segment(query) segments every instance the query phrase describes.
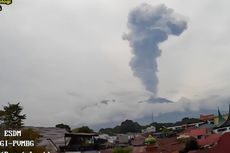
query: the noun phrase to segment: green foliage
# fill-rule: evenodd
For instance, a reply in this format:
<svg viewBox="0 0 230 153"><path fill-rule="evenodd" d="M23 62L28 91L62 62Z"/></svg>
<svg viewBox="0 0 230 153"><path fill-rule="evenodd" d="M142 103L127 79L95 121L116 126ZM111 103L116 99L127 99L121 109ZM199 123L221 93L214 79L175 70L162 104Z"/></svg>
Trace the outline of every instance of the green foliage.
<svg viewBox="0 0 230 153"><path fill-rule="evenodd" d="M147 127L152 126L156 127L156 131L158 132L162 132L162 130L165 127L169 127L181 125L185 124L196 123L200 121L201 120L194 118L190 118L186 117L182 119L182 120L175 123L162 123L154 122L148 125L143 126L137 123L138 122L134 122L131 120L127 120L121 123L121 125L118 125L113 128L103 128L98 131L101 133L106 133L104 134L114 135L120 133L125 133L123 134L130 132L136 133L141 132L142 129L146 129ZM172 136L174 134L173 131L163 131L164 132L166 137Z"/></svg>
<svg viewBox="0 0 230 153"><path fill-rule="evenodd" d="M77 128L72 130L73 133L90 133L95 132L87 126L83 126L79 128Z"/></svg>
<svg viewBox="0 0 230 153"><path fill-rule="evenodd" d="M149 126L153 126L156 127L156 131L158 131L158 132L162 130L163 127L169 127L174 126L174 123L160 123L154 122L149 125ZM145 127L146 129L148 126Z"/></svg>
<svg viewBox="0 0 230 153"><path fill-rule="evenodd" d="M181 143L185 143L189 141L190 139L190 137L179 137L181 138L177 138L177 142Z"/></svg>
<svg viewBox="0 0 230 153"><path fill-rule="evenodd" d="M116 131L115 133L113 128L103 128L99 130L99 133L102 133L110 135L115 135Z"/></svg>
<svg viewBox="0 0 230 153"><path fill-rule="evenodd" d="M179 125L188 124L200 122L200 120L195 118L190 118L186 117L184 118L180 121L175 123L175 125Z"/></svg>
<svg viewBox="0 0 230 153"><path fill-rule="evenodd" d="M8 103L8 106L4 106L2 111L1 109L0 112L0 122L2 127L6 129L19 129L24 125L23 120L26 119L26 115L25 114L21 114L21 113L23 109L21 105L20 107L20 103L14 104L12 104Z"/></svg>
<svg viewBox="0 0 230 153"><path fill-rule="evenodd" d="M62 123L61 124L57 124L56 127L59 128L66 129L66 131L71 132L71 130L70 126Z"/></svg>
<svg viewBox="0 0 230 153"><path fill-rule="evenodd" d="M192 150L196 150L200 148L199 147L195 138L191 138L186 142L184 150L184 153L186 153Z"/></svg>
<svg viewBox="0 0 230 153"><path fill-rule="evenodd" d="M0 152L2 151L6 151L10 153L22 153L23 151L26 152L32 151L34 153L41 153L47 150L45 148L36 146L37 143L38 143L38 138L41 137L39 134L31 129L23 129L22 132L22 136L20 137L5 137L1 136L0 139L1 140L7 140L9 142L13 140L25 140L34 141L34 144L35 146L23 147L20 146L16 147L10 146L4 147L0 147Z"/></svg>
<svg viewBox="0 0 230 153"><path fill-rule="evenodd" d="M145 144L147 145L151 145L156 143L157 142L155 138L151 135L149 135L145 140Z"/></svg>
<svg viewBox="0 0 230 153"><path fill-rule="evenodd" d="M161 127L163 128L161 130L163 131L161 131L165 137L171 137L173 134L174 133L173 130L169 129L165 127Z"/></svg>
<svg viewBox="0 0 230 153"><path fill-rule="evenodd" d="M122 121L121 125L117 126L113 128L100 129L99 132L102 133L108 134L111 135L119 133L123 133L123 134L131 132L132 133L137 133L141 132L142 128L143 129L141 125L140 126L137 122L133 122L132 120L127 120L123 122Z"/></svg>
<svg viewBox="0 0 230 153"><path fill-rule="evenodd" d="M120 133L126 133L130 132L135 133L141 132L142 127L136 122L134 122L131 120L127 120L123 122L122 121L120 128Z"/></svg>
<svg viewBox="0 0 230 153"><path fill-rule="evenodd" d="M117 147L113 149L112 152L113 153L131 153L132 151L132 147L127 147L123 148L121 147Z"/></svg>

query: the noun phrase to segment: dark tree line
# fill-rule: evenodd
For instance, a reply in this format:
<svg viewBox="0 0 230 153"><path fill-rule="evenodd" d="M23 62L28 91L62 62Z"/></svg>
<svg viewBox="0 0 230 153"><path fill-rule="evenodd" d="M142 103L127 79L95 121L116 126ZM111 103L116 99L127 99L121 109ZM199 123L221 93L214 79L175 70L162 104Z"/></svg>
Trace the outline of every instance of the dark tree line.
<svg viewBox="0 0 230 153"><path fill-rule="evenodd" d="M165 129L165 127L168 127L181 125L185 124L196 123L200 121L201 120L194 118L190 118L186 117L182 119L182 120L175 123L162 123L154 122L148 125L145 125L143 126L136 122L134 122L131 120L127 120L121 123L121 125L118 125L113 128L103 128L99 130L100 133L104 133L107 134L112 135L120 133L127 133L131 132L132 133L136 133L141 132L142 129L145 129L150 126L155 126L157 131L159 132L161 131L162 133L162 129Z"/></svg>
<svg viewBox="0 0 230 153"><path fill-rule="evenodd" d="M127 132L137 133L142 132L140 131L144 128L141 125L136 122L134 122L131 120L127 120L123 122L122 121L121 125L118 125L113 128L105 128L105 129L103 128L98 131L101 133L105 133L111 135L118 133L129 133Z"/></svg>

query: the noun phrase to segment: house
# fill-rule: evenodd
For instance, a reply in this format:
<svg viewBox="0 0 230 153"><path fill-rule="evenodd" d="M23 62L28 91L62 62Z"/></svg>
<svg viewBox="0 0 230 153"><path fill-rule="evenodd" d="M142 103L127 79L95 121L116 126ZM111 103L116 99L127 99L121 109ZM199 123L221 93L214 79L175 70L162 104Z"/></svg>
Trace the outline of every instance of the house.
<svg viewBox="0 0 230 153"><path fill-rule="evenodd" d="M230 147L229 141L230 139L230 133L226 133L222 135L219 140L217 145L213 147L214 148L208 150L206 153L229 153Z"/></svg>
<svg viewBox="0 0 230 153"><path fill-rule="evenodd" d="M117 138L116 141L118 145L128 145L129 141L129 137L128 134L117 134Z"/></svg>
<svg viewBox="0 0 230 153"><path fill-rule="evenodd" d="M131 144L134 146L140 146L144 145L145 139L147 137L142 136L144 135L138 134L137 135L136 134L134 138L131 142Z"/></svg>
<svg viewBox="0 0 230 153"><path fill-rule="evenodd" d="M197 140L204 139L206 134L207 134L207 129L191 129L193 130L189 130L191 131L187 133L184 133L184 135L188 135L188 136L196 138Z"/></svg>
<svg viewBox="0 0 230 153"><path fill-rule="evenodd" d="M116 136L110 136L107 134L100 134L98 137L98 138L107 140L109 143L114 144L115 144L115 142L117 138Z"/></svg>
<svg viewBox="0 0 230 153"><path fill-rule="evenodd" d="M145 128L147 129L142 130L142 133L155 133L156 131L156 127L155 126L151 126L149 127Z"/></svg>
<svg viewBox="0 0 230 153"><path fill-rule="evenodd" d="M227 121L228 115L229 114L222 115L220 112L219 107L218 110L218 117L217 115L214 119L214 124L218 126L224 123L225 121L226 119Z"/></svg>
<svg viewBox="0 0 230 153"><path fill-rule="evenodd" d="M58 152L59 146L61 146L65 144L64 137L65 137L65 133L68 133L65 129L53 127L38 127L26 126L25 129L30 129L34 130L34 131L39 133L42 137L39 138L37 146L45 147L48 151L53 152Z"/></svg>
<svg viewBox="0 0 230 153"><path fill-rule="evenodd" d="M178 152L184 149L184 145L183 143L179 143L176 138L177 137L173 137L171 138L167 138L159 139L159 143L158 141L159 146L157 150L159 151L156 153L167 153Z"/></svg>
<svg viewBox="0 0 230 153"><path fill-rule="evenodd" d="M181 125L179 125L175 126L167 127L167 129L175 131L176 130L180 130L185 128Z"/></svg>
<svg viewBox="0 0 230 153"><path fill-rule="evenodd" d="M185 124L179 125L168 127L167 128L167 129L175 131L178 130L182 130L187 129L193 127L198 127L204 124L206 122L203 121L199 121L201 122L197 122Z"/></svg>
<svg viewBox="0 0 230 153"><path fill-rule="evenodd" d="M220 134L213 134L209 135L203 139L201 139L197 141L198 145L203 148L209 147L217 144L217 143L221 136Z"/></svg>
<svg viewBox="0 0 230 153"><path fill-rule="evenodd" d="M98 153L100 148L100 147L95 141L95 137L99 135L95 133L66 133L65 136L65 145L58 147L60 148L60 152L84 152L89 151L94 153Z"/></svg>
<svg viewBox="0 0 230 153"><path fill-rule="evenodd" d="M227 132L230 132L230 104L229 107L229 112L227 120L226 120L221 124L220 124L215 128L214 128L213 132L215 133L219 133L223 134Z"/></svg>
<svg viewBox="0 0 230 153"><path fill-rule="evenodd" d="M210 121L214 122L215 116L214 114L210 114L206 115L201 114L200 116L200 120L205 122Z"/></svg>

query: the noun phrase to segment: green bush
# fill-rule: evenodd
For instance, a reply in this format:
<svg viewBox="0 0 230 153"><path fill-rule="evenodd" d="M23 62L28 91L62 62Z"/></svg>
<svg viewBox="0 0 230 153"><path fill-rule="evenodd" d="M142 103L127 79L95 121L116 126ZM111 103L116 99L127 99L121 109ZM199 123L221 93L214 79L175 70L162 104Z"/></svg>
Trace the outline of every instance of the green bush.
<svg viewBox="0 0 230 153"><path fill-rule="evenodd" d="M184 135L182 136L177 137L177 142L182 143L188 143L186 142L190 141L191 137L189 136Z"/></svg>
<svg viewBox="0 0 230 153"><path fill-rule="evenodd" d="M125 148L119 147L117 147L113 149L112 152L113 153L131 153L132 151L132 147L123 147Z"/></svg>
<svg viewBox="0 0 230 153"><path fill-rule="evenodd" d="M81 126L83 127L76 128L71 131L74 133L93 133L94 131L87 126Z"/></svg>
<svg viewBox="0 0 230 153"><path fill-rule="evenodd" d="M149 135L145 140L145 144L148 145L155 144L156 143L156 139L151 135Z"/></svg>
<svg viewBox="0 0 230 153"><path fill-rule="evenodd" d="M196 150L200 148L199 147L197 143L197 140L195 138L191 138L186 142L184 150L184 153L186 153L192 150Z"/></svg>

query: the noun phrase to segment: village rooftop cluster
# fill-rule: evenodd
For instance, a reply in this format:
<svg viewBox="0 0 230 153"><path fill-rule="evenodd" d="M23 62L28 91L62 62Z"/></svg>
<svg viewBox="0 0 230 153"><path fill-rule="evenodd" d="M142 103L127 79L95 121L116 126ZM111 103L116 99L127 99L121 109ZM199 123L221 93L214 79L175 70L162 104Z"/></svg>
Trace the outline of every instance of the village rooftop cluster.
<svg viewBox="0 0 230 153"><path fill-rule="evenodd" d="M121 148L117 150L121 152L145 153L149 152L154 153L186 153L184 152L193 153L227 153L230 148L230 145L228 145L230 138L230 106L228 114L222 114L218 108L218 115L211 114L201 115L200 116L197 121L192 122L184 124L172 126L164 126L159 130L154 126L150 126L142 130L142 132L136 133L130 132L110 135L102 132L101 131L97 133L93 132L90 133L68 132L64 129L59 128L55 127L24 127L26 128L30 128L40 133L42 136L39 141L38 146L41 146L52 152L89 152L113 153L117 151L116 148Z"/></svg>

